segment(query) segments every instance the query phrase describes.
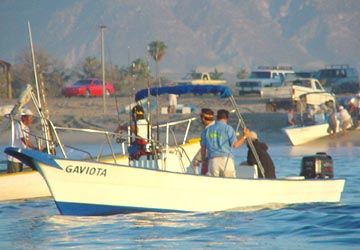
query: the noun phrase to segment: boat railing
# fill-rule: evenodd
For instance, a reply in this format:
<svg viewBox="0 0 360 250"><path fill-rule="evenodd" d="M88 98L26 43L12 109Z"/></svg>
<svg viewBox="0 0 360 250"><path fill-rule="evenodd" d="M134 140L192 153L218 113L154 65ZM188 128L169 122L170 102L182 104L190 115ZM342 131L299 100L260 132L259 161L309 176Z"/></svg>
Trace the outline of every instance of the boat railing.
<svg viewBox="0 0 360 250"><path fill-rule="evenodd" d="M120 156L125 156L126 152L124 141L126 140L120 140L120 150L115 150L113 140L114 138L116 142L119 142L119 135L115 133L107 131L94 129L78 128L65 127L57 126L53 126L53 133L55 136L57 142L56 144L59 148L64 158L69 158L65 148L69 148L73 150L85 153L89 159L99 161L105 157L108 157L109 155L104 153L106 145L110 151L110 155L112 159L116 162L116 158ZM59 132L66 132L85 133L84 137L85 136L100 136L100 140L102 137L102 142L95 158L92 153L81 148L71 145L64 144L62 140L59 135Z"/></svg>
<svg viewBox="0 0 360 250"><path fill-rule="evenodd" d="M133 141L136 136L130 135L129 131L121 134L103 130L95 129L77 128L56 126L50 121L48 121L52 136L53 139L52 144L60 150L59 154L61 154L63 158L68 158L68 153L66 147L74 151L78 151L85 154L87 159L98 161L108 158L112 158L115 163L117 158L128 155L128 145L130 147L131 137ZM161 136L165 136L164 140L149 139L149 143L152 147L160 149L161 152L168 154L170 147L174 148L183 154L184 154L184 150L181 149L181 144L185 144L188 140L192 122L196 120L196 117L192 117L186 119L175 121L165 122L165 123L152 126L152 131L162 134L158 138ZM65 140L61 138L61 133L67 133L65 132L83 133L87 134L81 136L99 136L100 148L97 150L96 155L75 145L68 145L64 143ZM184 131L179 133L176 126L183 125L185 126ZM121 149L117 149L114 144L119 144ZM40 138L40 140L47 140L44 138ZM151 134L155 136L155 133ZM187 159L190 161L193 159Z"/></svg>

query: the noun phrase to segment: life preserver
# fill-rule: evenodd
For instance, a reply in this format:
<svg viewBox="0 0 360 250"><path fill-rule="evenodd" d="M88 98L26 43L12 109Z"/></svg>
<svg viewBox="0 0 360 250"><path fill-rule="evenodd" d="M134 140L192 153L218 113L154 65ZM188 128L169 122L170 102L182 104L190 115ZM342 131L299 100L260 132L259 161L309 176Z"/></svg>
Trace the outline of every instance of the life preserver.
<svg viewBox="0 0 360 250"><path fill-rule="evenodd" d="M147 140L139 138L137 138L128 149L130 159L134 159L138 160L142 155L147 155L146 147L147 143Z"/></svg>

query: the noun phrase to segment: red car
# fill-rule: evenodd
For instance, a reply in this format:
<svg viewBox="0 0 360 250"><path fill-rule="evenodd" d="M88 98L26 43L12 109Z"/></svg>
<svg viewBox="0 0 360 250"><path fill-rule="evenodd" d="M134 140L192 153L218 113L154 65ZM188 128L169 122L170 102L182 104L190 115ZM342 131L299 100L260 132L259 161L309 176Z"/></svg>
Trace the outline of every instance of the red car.
<svg viewBox="0 0 360 250"><path fill-rule="evenodd" d="M95 96L102 96L103 94L103 89L102 80L93 78L94 79L85 79L79 80L73 84L74 85L64 87L61 92L64 96L68 97L75 96L82 96L86 97ZM105 83L105 90L106 96L109 96L114 94L115 92L114 87L112 83Z"/></svg>

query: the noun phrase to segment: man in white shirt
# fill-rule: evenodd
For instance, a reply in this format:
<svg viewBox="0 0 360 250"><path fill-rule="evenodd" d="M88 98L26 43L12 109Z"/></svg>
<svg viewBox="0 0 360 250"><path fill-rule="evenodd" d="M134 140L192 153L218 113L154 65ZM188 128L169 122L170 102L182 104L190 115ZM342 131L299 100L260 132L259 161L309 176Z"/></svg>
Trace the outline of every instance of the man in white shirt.
<svg viewBox="0 0 360 250"><path fill-rule="evenodd" d="M38 150L38 148L32 144L29 138L30 131L29 126L33 121L33 115L31 111L27 110L21 113L21 120L13 125L12 131L11 142L11 146L13 147L17 147L21 149L32 148L30 149ZM7 173L14 173L23 171L23 164L17 159L16 158L9 155L8 157L7 166Z"/></svg>
<svg viewBox="0 0 360 250"><path fill-rule="evenodd" d="M347 129L351 124L352 126L352 119L350 115L346 109L342 106L340 106L339 109L340 123L341 121L342 134L343 136L347 135Z"/></svg>

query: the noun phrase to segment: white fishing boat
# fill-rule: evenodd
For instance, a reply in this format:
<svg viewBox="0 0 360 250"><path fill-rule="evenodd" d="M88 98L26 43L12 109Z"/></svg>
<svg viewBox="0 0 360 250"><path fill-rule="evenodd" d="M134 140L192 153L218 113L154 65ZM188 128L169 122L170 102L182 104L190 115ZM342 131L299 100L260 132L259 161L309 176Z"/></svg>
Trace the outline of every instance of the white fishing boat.
<svg viewBox="0 0 360 250"><path fill-rule="evenodd" d="M290 141L293 146L301 145L310 142L324 137L329 136L328 129L329 126L328 123L319 123L321 124L317 124L305 126L289 126L281 129L286 134Z"/></svg>
<svg viewBox="0 0 360 250"><path fill-rule="evenodd" d="M237 168L237 178L214 177L198 175L191 162L200 147L197 141L187 139L187 131L182 142L170 145L168 124L166 130L164 142L154 141L150 143L148 153L137 160L129 159L127 163L114 160L103 162L88 160L78 160L26 149L7 148L5 152L20 159L30 166L37 169L45 179L59 211L62 215L106 215L124 213L148 211L167 212L209 212L241 209L245 208L292 204L322 202L339 202L346 180L333 178L332 173L332 166L329 162L329 157L317 156L310 160L313 164L302 164L311 170L303 171L304 175L290 178L266 179L258 179L253 166L245 166L241 169ZM224 98L228 98L232 104L241 126L245 126L229 87L222 86L188 85L146 89L138 92L135 97L136 102L149 94L156 95L168 93L181 94L190 93L203 94L210 93L219 95ZM262 172L261 162L257 161L259 167ZM251 148L251 140L247 140Z"/></svg>
<svg viewBox="0 0 360 250"><path fill-rule="evenodd" d="M286 134L290 141L293 146L301 145L330 135L328 131L329 125L325 119L324 110L318 110L318 112L313 115L313 120L312 124L307 124L303 121L299 124L282 128L282 131ZM299 101L300 109L300 117L302 117L307 106L308 108L307 99L313 98L313 92L309 92L300 96L300 103ZM340 122L337 114L336 116L337 124L336 133L340 131ZM328 106L324 103L319 106L325 105L324 107Z"/></svg>

